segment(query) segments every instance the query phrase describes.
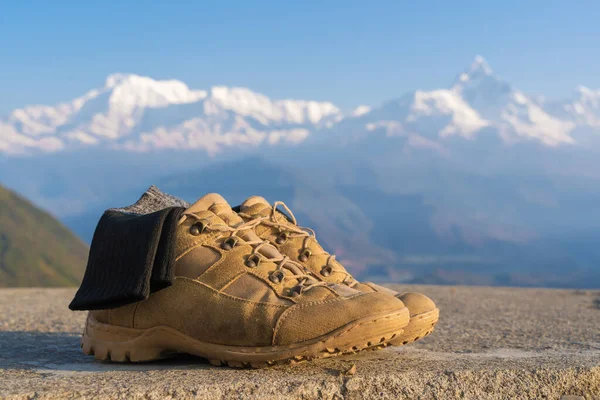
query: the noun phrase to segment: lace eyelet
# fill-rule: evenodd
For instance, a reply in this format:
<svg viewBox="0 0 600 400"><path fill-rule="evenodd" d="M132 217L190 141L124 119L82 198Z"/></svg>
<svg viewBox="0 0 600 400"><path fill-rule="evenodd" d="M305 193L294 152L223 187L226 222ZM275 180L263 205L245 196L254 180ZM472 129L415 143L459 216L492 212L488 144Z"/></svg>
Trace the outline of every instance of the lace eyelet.
<svg viewBox="0 0 600 400"><path fill-rule="evenodd" d="M311 250L307 248L308 249L304 249L298 257L299 261L304 262L308 261L309 258L312 254Z"/></svg>
<svg viewBox="0 0 600 400"><path fill-rule="evenodd" d="M330 276L333 271L331 267L332 266L325 266L321 269L320 274L325 277L326 277Z"/></svg>
<svg viewBox="0 0 600 400"><path fill-rule="evenodd" d="M202 234L206 227L206 225L202 222L197 222L190 227L189 232L191 234L195 236Z"/></svg>
<svg viewBox="0 0 600 400"><path fill-rule="evenodd" d="M295 297L299 296L302 292L302 287L300 286L295 286L295 287L291 289L289 296L290 297Z"/></svg>
<svg viewBox="0 0 600 400"><path fill-rule="evenodd" d="M285 243L288 239L288 237L287 233L283 232L282 233L281 232L277 238L276 237L275 243L279 245L281 245Z"/></svg>
<svg viewBox="0 0 600 400"><path fill-rule="evenodd" d="M255 268L259 266L260 262L260 256L259 256L256 254L249 256L245 263L246 266L250 268Z"/></svg>
<svg viewBox="0 0 600 400"><path fill-rule="evenodd" d="M238 239L234 237L229 237L222 242L221 247L221 248L225 250L229 250L233 249L236 245L238 241Z"/></svg>
<svg viewBox="0 0 600 400"><path fill-rule="evenodd" d="M277 284L281 283L283 281L284 277L284 276L283 272L278 270L274 272L269 275L269 280L274 283Z"/></svg>

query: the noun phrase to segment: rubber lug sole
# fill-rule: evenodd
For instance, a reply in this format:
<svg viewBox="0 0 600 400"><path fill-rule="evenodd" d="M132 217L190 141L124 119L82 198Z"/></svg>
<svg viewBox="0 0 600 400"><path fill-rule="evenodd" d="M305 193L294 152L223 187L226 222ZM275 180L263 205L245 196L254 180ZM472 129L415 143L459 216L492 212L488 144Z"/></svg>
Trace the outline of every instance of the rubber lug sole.
<svg viewBox="0 0 600 400"><path fill-rule="evenodd" d="M435 325L439 319L439 309L437 308L433 310L410 317L410 321L405 328L403 333L390 341L389 345L394 346L399 346L408 344L427 336L433 332Z"/></svg>
<svg viewBox="0 0 600 400"><path fill-rule="evenodd" d="M170 327L161 326L145 329L127 328L101 323L89 317L82 337L82 349L85 354L94 355L96 359L118 362L144 362L167 358L184 353L206 358L213 365L225 365L238 368L260 368L278 364L291 364L316 359L351 354L367 349L379 349L385 347L393 340L402 336L405 327L409 322L409 310L405 308L392 313L364 318L350 323L316 339L300 343L288 345L255 347L230 346L207 343L188 336Z"/></svg>

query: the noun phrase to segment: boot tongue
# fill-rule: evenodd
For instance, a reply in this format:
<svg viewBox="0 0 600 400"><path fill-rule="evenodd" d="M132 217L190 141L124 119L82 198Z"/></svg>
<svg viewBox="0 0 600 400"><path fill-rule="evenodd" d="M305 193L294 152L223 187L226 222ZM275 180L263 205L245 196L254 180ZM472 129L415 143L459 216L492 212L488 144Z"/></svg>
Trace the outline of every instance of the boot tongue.
<svg viewBox="0 0 600 400"><path fill-rule="evenodd" d="M220 216L212 210L216 206L224 205L230 208L225 199L220 195L216 193L211 193L204 196L198 200L190 206L184 211L187 213L191 213L200 215L204 217L210 216L212 223L216 223L226 225L230 225L229 221L227 221Z"/></svg>
<svg viewBox="0 0 600 400"><path fill-rule="evenodd" d="M244 220L235 212L224 198L218 194L214 193L210 193L195 202L187 211L192 213L202 211L209 211L213 213L231 227L236 227L244 223ZM270 258L280 258L282 256L274 246L269 244L264 246L260 249L260 253ZM263 240L252 230L244 230L237 233L241 238L248 241L258 241ZM268 205L264 199L262 200Z"/></svg>
<svg viewBox="0 0 600 400"><path fill-rule="evenodd" d="M262 197L258 196L252 196L243 202L240 207L240 212L252 212L252 214L259 214L265 216L269 215L271 209L271 205ZM269 244L260 249L262 253L270 257L280 257L281 253L273 246ZM258 238L258 237L254 231L252 231L251 236Z"/></svg>
<svg viewBox="0 0 600 400"><path fill-rule="evenodd" d="M252 196L247 199L242 203L240 207L240 211L249 214L254 215L258 214L259 215L268 215L270 212L272 207L270 203L262 197L258 196Z"/></svg>
<svg viewBox="0 0 600 400"><path fill-rule="evenodd" d="M262 197L258 196L252 196L243 202L240 207L240 211L253 217L260 216L271 216L273 209L271 204L267 200ZM274 216L275 220L280 223L290 225L294 225L291 217L278 209Z"/></svg>
<svg viewBox="0 0 600 400"><path fill-rule="evenodd" d="M216 203L210 206L209 210L218 216L227 223L230 227L236 227L244 222L244 220L232 210L231 206L226 202L222 203Z"/></svg>
<svg viewBox="0 0 600 400"><path fill-rule="evenodd" d="M235 227L244 223L244 220L234 212L228 202L220 195L216 193L211 193L204 196L198 200L186 210L186 212L195 213L203 211L209 211L213 213L226 223L228 226Z"/></svg>
<svg viewBox="0 0 600 400"><path fill-rule="evenodd" d="M204 196L191 205L186 211L190 213L196 213L200 211L208 211L213 205L218 204L223 204L228 205L227 201L220 195L216 193L211 193Z"/></svg>

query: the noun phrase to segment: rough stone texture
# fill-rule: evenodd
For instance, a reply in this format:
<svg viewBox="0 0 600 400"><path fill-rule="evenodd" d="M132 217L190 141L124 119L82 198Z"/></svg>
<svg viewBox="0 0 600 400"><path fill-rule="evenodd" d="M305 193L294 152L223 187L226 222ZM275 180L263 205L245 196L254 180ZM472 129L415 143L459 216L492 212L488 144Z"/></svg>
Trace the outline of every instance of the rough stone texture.
<svg viewBox="0 0 600 400"><path fill-rule="evenodd" d="M202 359L185 357L153 363L135 364L116 364L100 362L82 354L79 345L79 336L86 314L69 312L67 305L74 293L72 289L0 289L0 398L147 398L151 399L196 397L205 399L236 398L308 399L401 398L444 399L449 398L485 399L568 398L600 399L600 292L590 291L456 287L416 286L396 288L402 290L421 291L432 297L441 308L441 319L435 332L424 340L403 347L290 366L279 366L262 370L238 370L212 366Z"/></svg>

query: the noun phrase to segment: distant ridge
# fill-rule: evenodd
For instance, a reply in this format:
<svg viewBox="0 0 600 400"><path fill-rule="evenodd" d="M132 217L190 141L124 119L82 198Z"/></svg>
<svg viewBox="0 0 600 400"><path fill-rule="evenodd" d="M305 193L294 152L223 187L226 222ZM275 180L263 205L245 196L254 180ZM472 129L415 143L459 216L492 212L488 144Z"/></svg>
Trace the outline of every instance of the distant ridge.
<svg viewBox="0 0 600 400"><path fill-rule="evenodd" d="M86 265L87 253L87 246L69 230L49 214L41 210L22 197L0 185L0 287L48 287L73 286L79 283Z"/></svg>

